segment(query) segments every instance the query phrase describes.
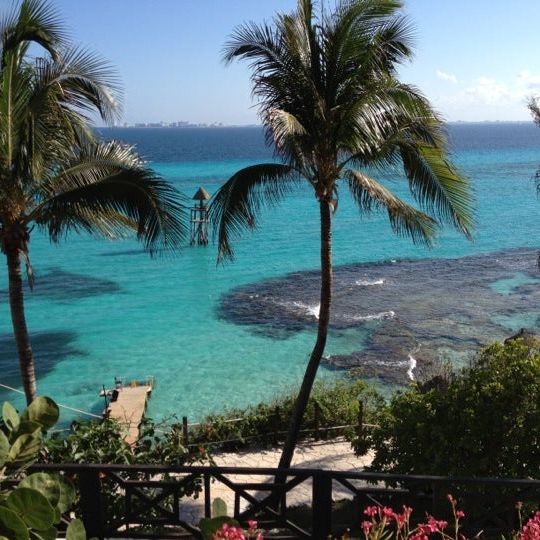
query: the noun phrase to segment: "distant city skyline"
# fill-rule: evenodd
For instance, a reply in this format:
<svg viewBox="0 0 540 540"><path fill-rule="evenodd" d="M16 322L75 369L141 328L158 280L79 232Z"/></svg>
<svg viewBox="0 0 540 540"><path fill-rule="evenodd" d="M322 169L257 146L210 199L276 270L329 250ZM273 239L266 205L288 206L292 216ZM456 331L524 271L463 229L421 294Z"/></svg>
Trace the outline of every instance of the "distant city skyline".
<svg viewBox="0 0 540 540"><path fill-rule="evenodd" d="M250 0L229 0L225 3L217 3L213 0L162 0L153 3L148 0L74 2L70 0L51 0L64 19L76 43L95 51L108 60L116 68L124 87L124 113L122 121L129 124L168 121L181 117L194 124L220 122L227 125L259 124L256 106L251 99L250 71L245 64L224 65L221 61L221 49L235 26L247 21L269 21L276 12L290 12L296 5L295 0L273 0L269 2L254 2ZM415 29L416 55L412 62L399 70L402 80L416 85L431 101L446 121L526 121L530 119L526 104L528 96L540 93L540 35L536 27L540 14L540 1L522 0L513 4L505 0L454 0L450 2L432 2L425 0L407 0L404 7ZM7 0L0 0L3 12L12 3Z"/></svg>
<svg viewBox="0 0 540 540"><path fill-rule="evenodd" d="M219 128L252 127L262 127L262 123L244 124L226 124L221 122L199 123L194 123L187 121L166 121L162 120L151 122L139 122L133 123L123 122L115 123L111 128ZM459 120L453 121L446 121L445 124L461 124L459 123L481 124L485 123L490 124L504 123L513 124L520 124L533 123L533 119L525 119L523 120L492 120L470 121ZM97 126L101 128L108 126Z"/></svg>

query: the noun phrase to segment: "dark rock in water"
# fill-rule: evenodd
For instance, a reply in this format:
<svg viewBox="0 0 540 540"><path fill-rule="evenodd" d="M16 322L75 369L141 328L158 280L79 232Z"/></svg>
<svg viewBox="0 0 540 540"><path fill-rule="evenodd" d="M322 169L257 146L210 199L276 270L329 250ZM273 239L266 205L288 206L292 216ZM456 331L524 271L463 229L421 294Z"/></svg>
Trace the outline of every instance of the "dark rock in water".
<svg viewBox="0 0 540 540"><path fill-rule="evenodd" d="M411 356L416 361L415 376L420 378L423 372L429 372L433 364L448 361L464 365L482 347L496 340L503 340L527 316L538 327L537 308L540 303L540 281L536 266L536 252L531 249L521 249L453 259L408 260L339 266L334 269L333 302L329 335L357 329L363 333L357 349L347 354L334 354L328 349L327 365L342 369L361 367L368 374L393 382L404 382L410 379ZM278 279L272 279L235 288L222 297L218 309L219 316L233 323L249 326L251 331L282 340L298 332L316 328L320 277L318 272L297 272Z"/></svg>
<svg viewBox="0 0 540 540"><path fill-rule="evenodd" d="M379 378L387 382L402 384L412 380L408 372L411 367L411 363L408 356L414 350L418 347L419 343L406 325L398 321L384 321L370 337L366 349L345 355L331 355L324 361L330 366L341 369L347 369L360 368L365 376ZM416 367L418 368L418 359L415 355Z"/></svg>

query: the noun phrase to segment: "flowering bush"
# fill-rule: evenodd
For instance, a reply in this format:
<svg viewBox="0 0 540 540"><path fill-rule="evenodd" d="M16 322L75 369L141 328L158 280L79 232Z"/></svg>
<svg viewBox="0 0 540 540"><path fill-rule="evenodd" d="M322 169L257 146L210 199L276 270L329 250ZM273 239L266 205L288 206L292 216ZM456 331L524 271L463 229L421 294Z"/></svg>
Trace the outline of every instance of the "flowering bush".
<svg viewBox="0 0 540 540"><path fill-rule="evenodd" d="M540 510L539 510L524 524L520 532L514 538L521 540L540 540Z"/></svg>
<svg viewBox="0 0 540 540"><path fill-rule="evenodd" d="M216 540L222 539L227 540L263 540L262 531L257 528L257 521L252 520L248 522L248 530L243 529L239 526L235 526L225 522L214 534L211 539Z"/></svg>
<svg viewBox="0 0 540 540"><path fill-rule="evenodd" d="M460 531L461 526L460 522L465 516L464 511L457 509L457 501L449 494L448 499L451 504L454 522L450 527L447 521L435 519L432 515L427 515L425 521L413 527L410 523L412 508L404 506L401 513L396 512L390 508L381 506L369 506L364 511L364 515L368 518L361 523L361 528L366 540L429 540L436 537L446 540L468 540ZM512 540L540 540L540 509L522 526L520 531L511 536ZM481 533L474 537L481 538ZM522 508L518 504L518 511Z"/></svg>

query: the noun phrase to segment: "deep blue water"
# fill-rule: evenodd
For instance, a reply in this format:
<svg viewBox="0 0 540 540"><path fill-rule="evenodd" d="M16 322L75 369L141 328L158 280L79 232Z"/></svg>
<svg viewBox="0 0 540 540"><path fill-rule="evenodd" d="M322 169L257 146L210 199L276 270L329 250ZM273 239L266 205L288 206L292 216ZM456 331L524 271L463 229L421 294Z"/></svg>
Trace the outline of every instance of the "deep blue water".
<svg viewBox="0 0 540 540"><path fill-rule="evenodd" d="M110 242L85 236L71 236L58 247L34 232L31 244L31 257L37 277L35 292L27 294L27 314L37 358L39 390L67 405L99 413L102 405L97 392L117 375L128 379L154 375L158 381L148 412L159 419L172 415L196 417L225 407L256 402L293 387L300 379L313 342L317 308L317 285L312 273L318 266L318 210L310 189L302 187L277 208L264 212L259 230L237 241L236 263L217 268L215 247L184 249L177 257L149 258L133 239ZM531 303L537 283L534 251L539 243L539 202L532 179L540 160L540 129L529 123L458 124L448 125L453 160L470 179L476 198L476 230L471 243L449 228L442 231L433 250L411 245L410 241L392 235L384 214L361 218L343 191L334 224L334 263L338 266L335 293L337 311L327 350L334 365L364 353L371 363L383 363L393 354L396 363L382 369L383 379L398 368L403 379L409 355L463 361L464 352L476 350L487 339L501 338L521 326L538 327L537 313ZM184 129L133 129L101 129L104 138L118 138L135 145L151 166L190 197L201 184L211 193L241 166L274 159L260 128ZM6 272L0 271L0 382L19 387L18 368L12 340L6 292ZM464 281L468 297L463 297L458 315L439 308L457 295ZM420 342L389 343L402 327L415 331ZM387 179L393 189L406 196L406 184L397 177ZM337 377L341 372L323 367L320 376ZM443 267L432 261L454 259ZM1 397L13 399L14 395L3 391ZM266 324L270 312L276 324ZM420 267L406 261L423 261Z"/></svg>

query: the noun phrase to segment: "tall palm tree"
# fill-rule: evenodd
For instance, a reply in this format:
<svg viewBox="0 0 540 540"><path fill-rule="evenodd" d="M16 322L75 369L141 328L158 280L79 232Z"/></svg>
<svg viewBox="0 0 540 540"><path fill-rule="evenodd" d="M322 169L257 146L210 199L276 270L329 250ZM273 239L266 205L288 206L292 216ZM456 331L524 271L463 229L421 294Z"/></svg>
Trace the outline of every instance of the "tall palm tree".
<svg viewBox="0 0 540 540"><path fill-rule="evenodd" d="M90 126L90 114L97 113L107 123L117 116L119 94L114 73L106 63L92 53L68 47L61 22L48 4L41 0L24 0L0 25L0 247L7 259L11 315L25 394L28 403L36 397L36 382L33 355L25 317L21 261L25 264L31 286L33 279L29 256L29 239L34 227L43 230L55 243L71 231L97 233L112 238L133 229L149 250L176 245L184 237L183 210L180 195L174 188L147 169L131 148L116 142L103 143L96 140ZM41 46L45 56L36 59L28 54L31 43Z"/></svg>
<svg viewBox="0 0 540 540"><path fill-rule="evenodd" d="M331 13L310 0L299 0L297 10L290 15L278 14L272 24L245 24L235 30L224 51L226 63L238 58L249 61L252 72L253 95L259 100L261 116L267 138L282 163L267 163L248 167L237 172L216 193L211 209L219 244L218 259L233 258L232 237L256 226L258 213L262 206L278 204L298 182L306 182L313 190L320 211L320 248L321 270L320 309L316 341L299 391L279 466L289 467L295 449L301 422L326 343L330 314L332 285L331 228L340 188L346 187L362 214L379 209L386 210L392 227L397 234L410 236L414 242L429 244L440 221L447 221L468 237L472 223L469 184L447 160L441 121L424 96L415 88L396 79L396 67L411 56L411 26L399 10L403 6L399 0L339 0ZM411 193L421 206L419 210L399 198L374 178L374 174L384 171L395 173L398 165L403 168Z"/></svg>

